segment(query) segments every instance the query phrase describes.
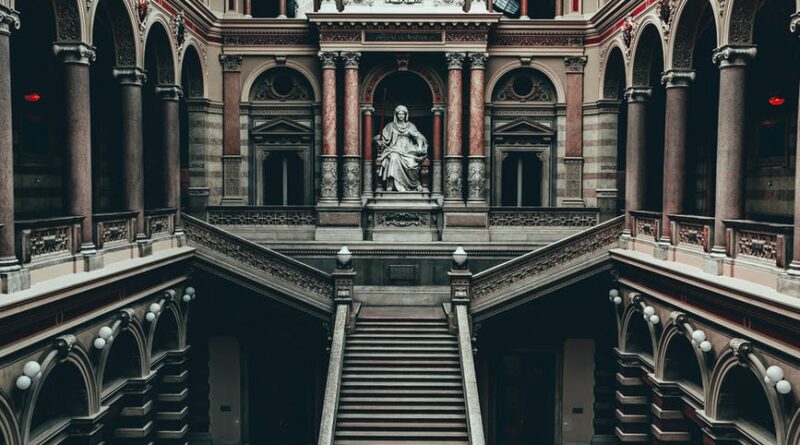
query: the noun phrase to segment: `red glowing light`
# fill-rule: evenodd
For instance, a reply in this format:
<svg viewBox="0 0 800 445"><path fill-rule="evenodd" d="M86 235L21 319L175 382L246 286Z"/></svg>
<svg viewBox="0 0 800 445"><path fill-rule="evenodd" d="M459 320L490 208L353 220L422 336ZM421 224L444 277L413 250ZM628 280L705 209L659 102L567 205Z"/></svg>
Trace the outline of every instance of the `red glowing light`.
<svg viewBox="0 0 800 445"><path fill-rule="evenodd" d="M23 95L26 102L33 103L40 101L41 97L41 95L35 92L34 92Z"/></svg>
<svg viewBox="0 0 800 445"><path fill-rule="evenodd" d="M785 98L776 96L773 96L768 99L769 104L774 107L780 106L784 104L785 102Z"/></svg>

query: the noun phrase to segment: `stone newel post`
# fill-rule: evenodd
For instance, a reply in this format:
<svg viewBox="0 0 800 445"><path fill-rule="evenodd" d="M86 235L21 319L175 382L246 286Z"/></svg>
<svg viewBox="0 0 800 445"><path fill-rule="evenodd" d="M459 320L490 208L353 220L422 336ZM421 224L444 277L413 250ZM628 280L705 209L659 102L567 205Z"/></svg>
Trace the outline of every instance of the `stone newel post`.
<svg viewBox="0 0 800 445"><path fill-rule="evenodd" d="M54 54L61 57L64 63L65 97L65 119L67 156L67 168L66 183L68 211L71 215L84 217L81 228L81 246L80 251L83 256L85 272L101 268L103 264L102 255L96 250L93 240L92 207L91 144L90 67L96 56L93 48L83 43L56 44L54 46Z"/></svg>
<svg viewBox="0 0 800 445"><path fill-rule="evenodd" d="M360 52L344 52L341 56L344 62L344 115L343 120L344 142L342 174L342 201L354 205L360 205L361 183L361 161L359 153L359 70Z"/></svg>
<svg viewBox="0 0 800 445"><path fill-rule="evenodd" d="M337 170L337 141L336 116L337 112L336 97L336 70L337 54L332 52L320 52L319 57L321 61L322 78L322 149L320 195L319 200L320 204L331 204L337 202L338 175Z"/></svg>
<svg viewBox="0 0 800 445"><path fill-rule="evenodd" d="M744 214L744 167L745 125L746 69L747 62L756 56L756 48L752 46L743 47L726 46L713 51L713 61L719 64L720 78L719 112L716 175L715 223L714 232L714 245L710 256L703 267L706 272L718 274L722 274L722 260L726 257L725 228L723 221L729 219L740 219Z"/></svg>
<svg viewBox="0 0 800 445"><path fill-rule="evenodd" d="M470 65L470 118L469 141L468 178L468 200L473 204L486 205L486 166L485 143L485 110L484 105L485 81L485 66L488 59L488 53L469 53Z"/></svg>
<svg viewBox="0 0 800 445"><path fill-rule="evenodd" d="M448 68L448 92L447 115L447 144L445 157L444 190L445 201L456 203L463 201L462 182L463 165L462 160L462 115L463 111L462 100L462 75L465 53L446 53Z"/></svg>
<svg viewBox="0 0 800 445"><path fill-rule="evenodd" d="M223 191L222 204L239 205L244 203L241 186L241 141L240 108L241 70L242 56L222 54L219 58L223 71Z"/></svg>
<svg viewBox="0 0 800 445"><path fill-rule="evenodd" d="M623 232L623 239L635 235L635 229L631 225L630 211L643 209L644 204L645 188L646 130L646 121L647 101L651 95L651 89L644 87L634 87L628 89L625 94L628 104L628 125L627 132L625 196L625 228Z"/></svg>

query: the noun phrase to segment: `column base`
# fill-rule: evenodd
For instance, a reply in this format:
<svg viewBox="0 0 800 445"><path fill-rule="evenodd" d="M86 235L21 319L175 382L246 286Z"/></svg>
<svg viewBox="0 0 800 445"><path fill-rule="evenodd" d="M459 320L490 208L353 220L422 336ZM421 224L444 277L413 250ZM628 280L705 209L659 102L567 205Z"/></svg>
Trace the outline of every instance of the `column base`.
<svg viewBox="0 0 800 445"><path fill-rule="evenodd" d="M654 246L654 250L653 254L656 259L663 260L668 260L670 251L671 245L668 241L661 240Z"/></svg>
<svg viewBox="0 0 800 445"><path fill-rule="evenodd" d="M100 250L97 250L93 244L87 244L81 246L80 254L82 258L84 272L89 272L101 269L104 267L104 252Z"/></svg>
<svg viewBox="0 0 800 445"><path fill-rule="evenodd" d="M240 206L245 204L243 197L239 196L225 196L221 199L220 204L222 206Z"/></svg>
<svg viewBox="0 0 800 445"><path fill-rule="evenodd" d="M564 198L560 204L564 207L582 208L586 207L585 201L581 198Z"/></svg>
<svg viewBox="0 0 800 445"><path fill-rule="evenodd" d="M469 204L465 206L462 204L448 207L446 200L443 210L442 237L442 241L466 242L467 241L490 241L489 222L488 207L473 206Z"/></svg>
<svg viewBox="0 0 800 445"><path fill-rule="evenodd" d="M779 275L777 282L777 292L797 298L800 298L800 264L792 262L789 267L788 271Z"/></svg>
<svg viewBox="0 0 800 445"><path fill-rule="evenodd" d="M719 252L715 247L710 254L704 257L703 267L703 271L706 273L719 276L723 275L724 267L724 263L726 256L724 252Z"/></svg>
<svg viewBox="0 0 800 445"><path fill-rule="evenodd" d="M176 243L177 247L184 247L188 245L187 234L183 231L182 227L176 227L174 235L176 240Z"/></svg>
<svg viewBox="0 0 800 445"><path fill-rule="evenodd" d="M620 249L629 250L631 247L631 243L633 239L630 232L626 229L627 230L624 230L620 237L619 242L619 247Z"/></svg>
<svg viewBox="0 0 800 445"><path fill-rule="evenodd" d="M0 294L9 294L29 289L31 285L30 276L30 271L20 266L16 257L9 257L11 258L0 259Z"/></svg>
<svg viewBox="0 0 800 445"><path fill-rule="evenodd" d="M153 251L153 243L151 239L143 238L138 238L137 236L136 245L139 257L146 257L152 255Z"/></svg>

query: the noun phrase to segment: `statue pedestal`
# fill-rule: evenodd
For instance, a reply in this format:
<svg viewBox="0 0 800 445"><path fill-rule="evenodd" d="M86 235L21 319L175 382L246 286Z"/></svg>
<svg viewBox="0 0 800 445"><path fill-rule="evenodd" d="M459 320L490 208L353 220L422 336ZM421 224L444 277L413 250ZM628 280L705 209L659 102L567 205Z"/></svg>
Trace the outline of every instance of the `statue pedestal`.
<svg viewBox="0 0 800 445"><path fill-rule="evenodd" d="M366 205L366 209L368 216L367 239L375 241L390 242L422 242L439 241L439 231L440 208L435 198L431 197L430 193L400 192L383 192L376 192L375 198L370 198Z"/></svg>

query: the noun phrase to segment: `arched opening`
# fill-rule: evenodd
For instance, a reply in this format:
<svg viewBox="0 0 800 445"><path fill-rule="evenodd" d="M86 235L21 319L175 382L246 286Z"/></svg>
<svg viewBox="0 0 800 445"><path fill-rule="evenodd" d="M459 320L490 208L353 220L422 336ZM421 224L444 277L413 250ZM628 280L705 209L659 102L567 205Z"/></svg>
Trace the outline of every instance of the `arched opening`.
<svg viewBox="0 0 800 445"><path fill-rule="evenodd" d="M776 427L769 402L758 377L748 368L741 366L733 366L724 377L720 390L716 417L720 420L734 421L742 427L747 428L767 439L767 443L776 443Z"/></svg>
<svg viewBox="0 0 800 445"><path fill-rule="evenodd" d="M715 207L716 156L719 98L719 69L714 64L711 57L713 50L717 47L716 28L712 9L705 0L696 0L701 5L687 11L686 21L698 20L696 29L682 31L696 37L691 58L696 77L690 87L688 115L689 130L687 135L686 168L689 169L685 186L685 213L712 217Z"/></svg>
<svg viewBox="0 0 800 445"><path fill-rule="evenodd" d="M286 206L311 204L313 185L311 170L313 163L313 131L314 125L313 108L314 92L308 79L297 70L287 67L274 67L260 74L253 84L249 93L251 120L250 137L253 147L251 156L256 170L253 179L254 201L261 205ZM277 106L287 111L283 116L277 117L267 111Z"/></svg>
<svg viewBox="0 0 800 445"><path fill-rule="evenodd" d="M675 335L669 343L665 354L664 373L664 379L681 383L687 385L698 394L702 394L703 386L701 369L695 351L695 349L687 338L681 335Z"/></svg>
<svg viewBox="0 0 800 445"><path fill-rule="evenodd" d="M646 100L645 129L644 147L638 147L639 156L644 156L645 168L645 176L639 180L644 181L644 206L642 210L661 211L662 207L665 122L664 116L665 108L665 91L661 82L661 77L663 70L663 51L660 34L654 25L646 25L642 32L635 54L633 72L633 87L650 88L651 96Z"/></svg>
<svg viewBox="0 0 800 445"><path fill-rule="evenodd" d="M156 324L152 342L151 357L155 358L160 355L172 350L177 350L179 346L179 327L177 317L173 311L165 309L163 313L159 317Z"/></svg>
<svg viewBox="0 0 800 445"><path fill-rule="evenodd" d="M65 110L63 67L60 61L53 54L53 42L58 41L55 19L51 0L30 0L17 3L20 15L24 20L24 25L13 36L11 47L11 68L15 209L17 219L64 215L66 210L65 183L66 153L65 140Z"/></svg>
<svg viewBox="0 0 800 445"><path fill-rule="evenodd" d="M103 374L102 389L105 390L114 386L127 379L132 378L139 377L141 373L141 356L138 344L134 335L130 330L124 330L119 332L111 345Z"/></svg>
<svg viewBox="0 0 800 445"><path fill-rule="evenodd" d="M54 369L48 374L43 382L36 399L32 401L33 409L28 437L33 441L37 437L63 425L74 417L87 416L89 412L88 392L85 381L78 367L68 361L55 365Z"/></svg>
<svg viewBox="0 0 800 445"><path fill-rule="evenodd" d="M626 352L633 353L638 353L653 360L653 345L650 332L648 325L642 318L639 313L633 313L631 317L625 337Z"/></svg>
<svg viewBox="0 0 800 445"><path fill-rule="evenodd" d="M746 86L746 108L749 114L746 129L747 152L746 173L746 214L748 218L765 221L791 223L794 210L794 159L797 137L798 83L800 79L800 49L788 26L789 17L796 11L795 1L787 0L764 2L757 13L753 30L753 43L757 46L758 54L748 67Z"/></svg>
<svg viewBox="0 0 800 445"><path fill-rule="evenodd" d="M122 117L121 112L121 94L118 82L114 79L113 70L117 61L115 42L123 37L114 35L114 23L111 13L120 13L119 8L108 9L109 2L99 2L93 30L93 40L96 50L96 61L90 66L91 115L92 171L93 213L104 213L123 210L123 192L122 171L123 167L121 144Z"/></svg>
<svg viewBox="0 0 800 445"><path fill-rule="evenodd" d="M142 93L144 157L144 179L145 209L163 208L165 204L165 185L163 170L167 167L163 153L165 149L164 142L165 124L163 103L156 89L160 86L175 85L174 68L170 43L167 32L161 24L155 23L149 31L145 47L145 68L148 74Z"/></svg>
<svg viewBox="0 0 800 445"><path fill-rule="evenodd" d="M615 108L616 114L614 122L616 130L614 134L616 138L615 150L616 156L616 167L615 180L617 192L616 210L624 209L627 136L627 105L624 99L624 93L626 86L625 62L623 54L618 47L614 47L609 54L604 75L603 90L603 96L605 100L617 101L618 105Z"/></svg>
<svg viewBox="0 0 800 445"><path fill-rule="evenodd" d="M492 92L492 101L505 109L518 111L524 117L511 120L507 117L494 117L492 125L492 174L494 186L493 199L494 205L515 207L548 206L554 202L554 185L555 135L556 121L555 104L558 100L555 87L545 74L535 69L519 68L504 74L497 82Z"/></svg>
<svg viewBox="0 0 800 445"><path fill-rule="evenodd" d="M201 105L204 94L204 81L202 65L198 54L194 46L189 46L184 53L181 71L181 87L185 97L180 103L180 177L181 201L180 205L182 210L198 213L205 209L193 209L190 200L189 188L193 186L193 182L202 187L205 180L201 170L194 182L192 177L191 160L195 156L203 158L203 146L199 143L203 138L203 126L202 117L197 114L197 107Z"/></svg>

